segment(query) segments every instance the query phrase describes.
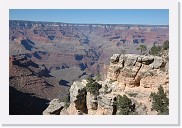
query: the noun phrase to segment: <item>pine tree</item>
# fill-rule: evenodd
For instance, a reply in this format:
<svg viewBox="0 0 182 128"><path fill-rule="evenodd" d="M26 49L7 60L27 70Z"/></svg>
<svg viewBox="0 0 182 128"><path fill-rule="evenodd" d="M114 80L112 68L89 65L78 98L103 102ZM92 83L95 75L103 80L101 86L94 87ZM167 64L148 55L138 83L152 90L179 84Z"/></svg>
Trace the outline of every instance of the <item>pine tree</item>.
<svg viewBox="0 0 182 128"><path fill-rule="evenodd" d="M117 99L117 104L116 102L117 106L118 114L123 115L128 115L132 114L135 110L134 104L133 106L132 103L131 99L130 99L125 95L121 96L118 96Z"/></svg>
<svg viewBox="0 0 182 128"><path fill-rule="evenodd" d="M148 48L144 45L140 45L137 49L138 50L140 50L142 56L144 50L145 52L147 49Z"/></svg>
<svg viewBox="0 0 182 128"><path fill-rule="evenodd" d="M91 92L90 93L95 95L96 97L99 93L99 89L102 87L99 83L95 82L97 81L92 78L88 78L88 83L86 84L86 88L87 92Z"/></svg>
<svg viewBox="0 0 182 128"><path fill-rule="evenodd" d="M156 110L158 113L158 114L162 115L166 115L169 114L169 100L166 93L164 91L163 87L161 86L158 87L158 91L157 93L153 92L155 93L151 93L150 97L152 100L152 110Z"/></svg>

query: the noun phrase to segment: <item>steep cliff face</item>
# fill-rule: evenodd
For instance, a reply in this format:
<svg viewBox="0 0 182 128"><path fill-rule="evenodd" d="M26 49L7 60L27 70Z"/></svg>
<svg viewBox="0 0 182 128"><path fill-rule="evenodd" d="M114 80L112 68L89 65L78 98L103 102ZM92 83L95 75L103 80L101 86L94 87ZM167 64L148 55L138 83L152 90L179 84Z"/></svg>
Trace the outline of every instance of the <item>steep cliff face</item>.
<svg viewBox="0 0 182 128"><path fill-rule="evenodd" d="M60 114L83 115L81 114L98 115L113 115L117 114L117 108L114 103L117 99L117 95L127 95L132 101L135 105L136 110L135 110L137 114L142 115L147 114L151 115L152 114L157 114L157 111L151 111L152 104L149 97L150 97L151 92L156 92L159 86L163 87L165 91L168 95L169 87L168 60L167 57L161 57L144 55L126 54L114 54L110 59L110 65L107 74L106 80L97 82L103 87L99 91L99 95L94 95L87 91L86 92L87 80L83 80L80 82L76 81L70 88L70 103L69 107L62 110L60 110Z"/></svg>

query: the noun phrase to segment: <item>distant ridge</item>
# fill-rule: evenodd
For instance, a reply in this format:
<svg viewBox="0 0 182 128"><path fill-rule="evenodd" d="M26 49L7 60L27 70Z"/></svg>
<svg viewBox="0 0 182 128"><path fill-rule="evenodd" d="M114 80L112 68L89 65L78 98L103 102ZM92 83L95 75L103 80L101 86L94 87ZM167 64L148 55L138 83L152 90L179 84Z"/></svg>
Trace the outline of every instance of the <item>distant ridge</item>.
<svg viewBox="0 0 182 128"><path fill-rule="evenodd" d="M148 24L121 24L123 23L119 24L114 24L100 23L72 23L64 22L60 22L54 21L56 22L50 21L36 21L22 20L8 20L11 22L20 22L35 23L40 23L55 24L63 24L78 25L113 25L128 26L133 26L133 25L141 27L142 26L143 27L147 26L146 27L150 26L155 27L159 26L158 27L160 26L161 27L169 27L169 25L162 25Z"/></svg>

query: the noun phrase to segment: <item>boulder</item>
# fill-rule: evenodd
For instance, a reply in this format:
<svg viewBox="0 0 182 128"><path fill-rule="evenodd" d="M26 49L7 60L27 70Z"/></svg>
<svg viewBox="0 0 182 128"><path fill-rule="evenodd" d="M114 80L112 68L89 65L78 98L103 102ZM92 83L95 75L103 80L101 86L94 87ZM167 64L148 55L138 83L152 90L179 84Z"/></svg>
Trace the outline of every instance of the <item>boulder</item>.
<svg viewBox="0 0 182 128"><path fill-rule="evenodd" d="M60 101L59 99L54 99L48 104L50 105L46 108L47 109L43 111L43 115L59 115L61 111L64 107L65 103Z"/></svg>
<svg viewBox="0 0 182 128"><path fill-rule="evenodd" d="M115 54L110 58L110 62L114 64L119 62L119 60L120 54Z"/></svg>
<svg viewBox="0 0 182 128"><path fill-rule="evenodd" d="M139 56L140 55L130 54L126 54L128 55L124 55L126 56L126 60L125 65L126 67L130 67L134 66L137 61L137 60Z"/></svg>
<svg viewBox="0 0 182 128"><path fill-rule="evenodd" d="M141 62L143 64L148 65L152 63L153 63L154 59L154 57L152 56L143 56L145 55L141 56L142 57L138 58L138 62Z"/></svg>
<svg viewBox="0 0 182 128"><path fill-rule="evenodd" d="M150 64L150 67L154 69L158 69L162 67L163 65L164 67L164 63L165 64L163 59L160 57L154 57L154 60L152 64Z"/></svg>

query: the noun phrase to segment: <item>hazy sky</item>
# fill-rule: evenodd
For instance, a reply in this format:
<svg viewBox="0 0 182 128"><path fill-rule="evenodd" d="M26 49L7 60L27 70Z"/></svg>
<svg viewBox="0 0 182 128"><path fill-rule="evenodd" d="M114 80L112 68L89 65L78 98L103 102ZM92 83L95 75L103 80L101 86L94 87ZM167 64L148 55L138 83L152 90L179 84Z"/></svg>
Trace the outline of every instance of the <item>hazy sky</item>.
<svg viewBox="0 0 182 128"><path fill-rule="evenodd" d="M168 25L169 23L169 10L167 9L58 9L60 10L54 9L11 9L9 12L10 20L20 20L41 21L49 21L56 22L77 23L95 23L114 24L141 24L162 25Z"/></svg>

